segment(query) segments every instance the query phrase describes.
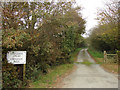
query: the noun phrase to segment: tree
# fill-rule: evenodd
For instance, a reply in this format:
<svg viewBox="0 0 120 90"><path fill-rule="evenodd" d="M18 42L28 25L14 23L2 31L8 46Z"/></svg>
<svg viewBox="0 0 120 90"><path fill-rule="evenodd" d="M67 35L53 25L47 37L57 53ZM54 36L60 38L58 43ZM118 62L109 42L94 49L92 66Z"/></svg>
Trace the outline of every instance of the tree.
<svg viewBox="0 0 120 90"><path fill-rule="evenodd" d="M91 39L91 43L93 47L99 50L105 51L103 50L111 51L115 53L116 49L118 49L117 43L118 44L117 40L118 30L118 7L117 8L118 3L113 1L112 3L106 4L106 9L102 10L101 9L98 15L99 23L99 24L95 29L94 27L91 36L90 34Z"/></svg>
<svg viewBox="0 0 120 90"><path fill-rule="evenodd" d="M70 55L76 48L81 47L83 46L84 38L80 35L84 33L85 25L85 20L84 20L79 12L78 11L82 10L79 8L73 8L71 2L34 2L36 3L31 2L27 2L17 3L19 2L14 3L6 2L3 6L3 19L2 23L3 27L3 47L2 45L3 51L3 58L2 56L3 62L3 66L4 72L3 70L3 75L5 75L8 73L10 74L6 75L8 76L3 78L4 82L4 87L19 87L21 83L16 81L18 80L19 82L18 74L20 73L20 69L16 74L12 79L13 80L9 80L10 82L7 82L8 77L12 77L11 73L16 71L18 67L9 64L7 63L6 54L8 51L15 50L19 51L23 50L27 51L27 53L26 78L31 80L33 79L37 79L37 73L40 72L45 74L47 73L49 68L54 66L63 64L68 63L73 63L70 59L71 55ZM15 70L11 70L13 69L11 67L15 67ZM9 72L8 69L10 68L11 72ZM14 85L15 82L17 82L17 85ZM14 81L14 83L10 83L13 81ZM27 85L27 81L26 79L26 83Z"/></svg>

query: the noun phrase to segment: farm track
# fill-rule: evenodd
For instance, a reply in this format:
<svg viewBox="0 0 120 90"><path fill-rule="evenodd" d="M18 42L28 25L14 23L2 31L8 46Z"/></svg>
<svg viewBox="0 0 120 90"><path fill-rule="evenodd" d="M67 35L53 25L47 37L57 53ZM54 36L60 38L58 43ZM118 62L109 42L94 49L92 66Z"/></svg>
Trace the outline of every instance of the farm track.
<svg viewBox="0 0 120 90"><path fill-rule="evenodd" d="M100 67L100 65L95 63L95 62L90 56L87 51L87 49L82 49L79 53L77 61L78 62L74 64L77 66L77 69L69 75L64 78L60 84L61 87L59 88L118 88L118 80L117 75L115 75L111 73L106 72L103 68ZM82 65L82 62L88 62L92 64L85 64L83 63Z"/></svg>

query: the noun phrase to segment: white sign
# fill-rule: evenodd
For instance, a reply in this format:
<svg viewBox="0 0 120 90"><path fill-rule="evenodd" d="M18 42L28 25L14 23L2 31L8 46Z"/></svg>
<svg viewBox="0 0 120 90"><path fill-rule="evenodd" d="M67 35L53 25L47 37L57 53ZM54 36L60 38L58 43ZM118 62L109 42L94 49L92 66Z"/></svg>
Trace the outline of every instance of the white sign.
<svg viewBox="0 0 120 90"><path fill-rule="evenodd" d="M26 51L8 51L7 56L8 63L17 64L26 64Z"/></svg>

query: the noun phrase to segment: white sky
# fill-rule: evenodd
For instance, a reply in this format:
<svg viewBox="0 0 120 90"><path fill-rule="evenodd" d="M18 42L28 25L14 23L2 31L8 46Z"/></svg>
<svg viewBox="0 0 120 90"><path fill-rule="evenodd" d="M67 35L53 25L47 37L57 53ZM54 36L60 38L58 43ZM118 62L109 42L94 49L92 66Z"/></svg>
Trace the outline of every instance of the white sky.
<svg viewBox="0 0 120 90"><path fill-rule="evenodd" d="M80 6L84 9L81 11L83 18L85 18L86 22L87 20L86 26L86 30L88 33L90 29L94 27L94 26L98 24L97 20L94 19L98 16L97 15L98 8L104 8L105 4L105 2L109 1L111 0L76 0L78 6ZM83 36L85 37L88 36L84 34Z"/></svg>

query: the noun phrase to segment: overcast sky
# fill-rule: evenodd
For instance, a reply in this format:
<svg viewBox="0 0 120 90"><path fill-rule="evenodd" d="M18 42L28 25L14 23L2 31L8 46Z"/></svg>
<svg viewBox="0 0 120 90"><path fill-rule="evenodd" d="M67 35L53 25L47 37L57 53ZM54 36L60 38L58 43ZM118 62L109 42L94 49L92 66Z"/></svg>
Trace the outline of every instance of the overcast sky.
<svg viewBox="0 0 120 90"><path fill-rule="evenodd" d="M109 2L111 0L76 0L78 6L82 6L83 8L83 10L81 12L84 19L85 17L86 22L87 20L86 27L86 31L89 32L91 28L92 28L99 23L98 22L98 21L94 19L98 16L97 15L98 8L104 8L105 6L105 2ZM87 36L85 34L82 36Z"/></svg>

